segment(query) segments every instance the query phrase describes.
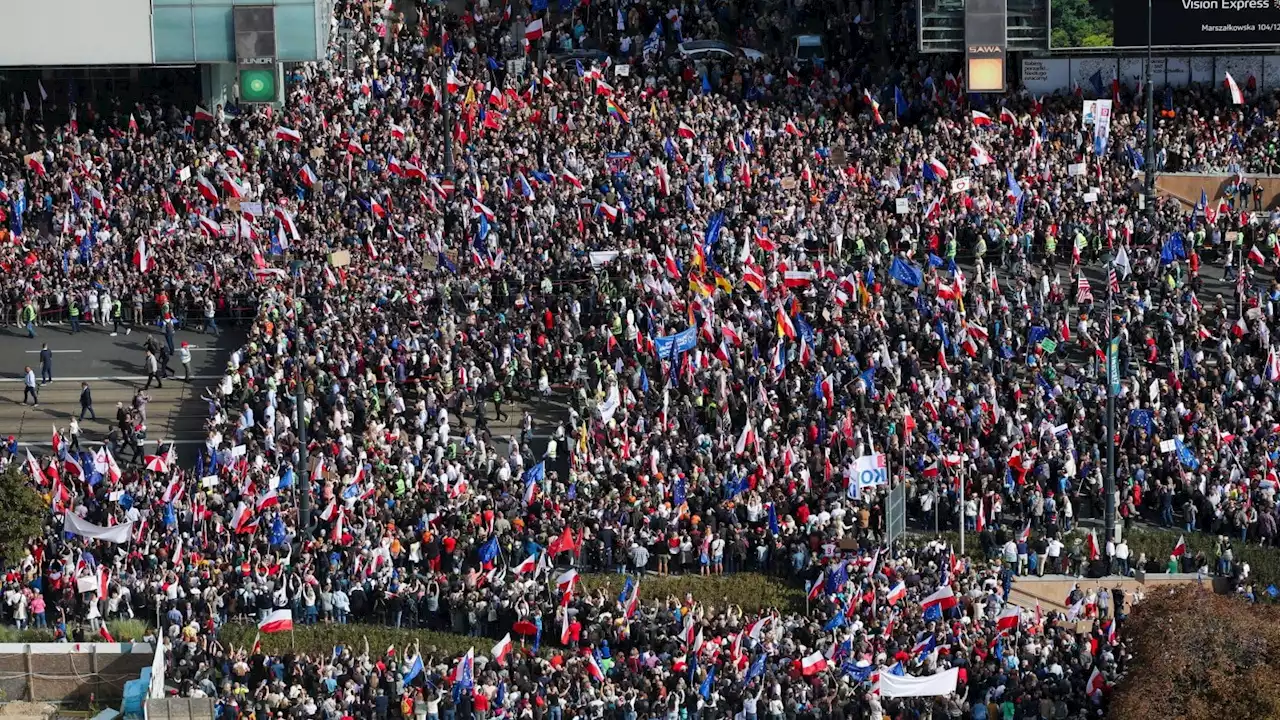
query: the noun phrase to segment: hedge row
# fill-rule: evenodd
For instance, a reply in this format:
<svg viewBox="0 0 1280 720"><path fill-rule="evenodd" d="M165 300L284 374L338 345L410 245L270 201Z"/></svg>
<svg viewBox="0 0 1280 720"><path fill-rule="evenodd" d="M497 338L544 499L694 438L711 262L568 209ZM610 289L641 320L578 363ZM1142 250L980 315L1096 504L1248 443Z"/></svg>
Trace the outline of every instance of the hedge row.
<svg viewBox="0 0 1280 720"><path fill-rule="evenodd" d="M330 654L338 644L362 651L364 638L368 640L371 654L381 655L390 645L402 650L417 641L423 652L433 655L458 656L474 646L477 653L488 653L495 641L491 638L415 629L398 630L384 625L350 624L323 624L311 626L296 626L293 632L259 636L264 650L270 653L290 651L311 654ZM738 605L748 612L774 607L784 610L804 609L804 591L775 578L755 573L739 573L725 576L646 576L641 581L641 598L646 601L690 595L700 602L711 606ZM625 585L625 576L614 574L589 574L581 576L583 591L593 591L602 588L615 598ZM254 625L232 623L222 627L218 634L222 641L239 647L250 648L258 631Z"/></svg>

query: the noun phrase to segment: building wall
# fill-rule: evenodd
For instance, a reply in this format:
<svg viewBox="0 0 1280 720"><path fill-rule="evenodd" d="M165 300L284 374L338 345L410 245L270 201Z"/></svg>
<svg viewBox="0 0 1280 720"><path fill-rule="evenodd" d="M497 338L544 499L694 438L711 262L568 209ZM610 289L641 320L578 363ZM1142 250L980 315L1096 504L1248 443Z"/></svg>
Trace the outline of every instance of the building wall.
<svg viewBox="0 0 1280 720"><path fill-rule="evenodd" d="M152 43L151 0L0 0L0 25L6 29L4 42L0 44L0 66L81 65L108 65L149 64L153 62ZM314 17L307 25L314 27Z"/></svg>
<svg viewBox="0 0 1280 720"><path fill-rule="evenodd" d="M235 61L234 31L232 11L233 5L275 5L277 53L280 62L316 61L324 45L327 20L323 23L318 20L316 7L326 5L321 0L151 0L152 5L152 25L154 30L156 63L219 63Z"/></svg>

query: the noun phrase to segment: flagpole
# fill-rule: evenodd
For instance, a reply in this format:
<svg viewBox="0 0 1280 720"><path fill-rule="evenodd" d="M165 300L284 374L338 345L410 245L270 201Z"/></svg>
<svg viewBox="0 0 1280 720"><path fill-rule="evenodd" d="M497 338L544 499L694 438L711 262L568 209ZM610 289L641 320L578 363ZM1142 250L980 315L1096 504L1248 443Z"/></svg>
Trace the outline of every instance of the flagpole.
<svg viewBox="0 0 1280 720"><path fill-rule="evenodd" d="M1104 518L1106 537L1113 541L1118 541L1116 521L1115 432L1115 407L1114 378L1110 375L1114 363L1118 364L1118 358L1113 358L1112 322L1114 293L1110 281L1110 273L1115 271L1113 266L1109 269L1108 282L1108 295L1106 325L1106 338L1107 348L1105 353L1107 406L1106 424L1107 440L1107 468L1104 478L1105 510Z"/></svg>
<svg viewBox="0 0 1280 720"><path fill-rule="evenodd" d="M305 411L305 379L303 371L303 354L302 350L303 334L298 332L295 338L294 356L296 377L295 394L295 404L297 416L298 438L298 459L295 465L295 490L299 515L299 534L306 540L310 540L312 536L311 505L311 471L309 465L307 428L307 419ZM300 317L297 325L302 326ZM299 272L306 272L304 267Z"/></svg>
<svg viewBox="0 0 1280 720"><path fill-rule="evenodd" d="M960 483L960 493L958 498L959 534L959 547L961 556L965 555L965 529L964 525L965 521L966 489L965 475L962 464L960 471L957 473Z"/></svg>
<svg viewBox="0 0 1280 720"><path fill-rule="evenodd" d="M449 86L449 69L451 65L446 49L447 39L447 31L442 23L441 30L441 72L440 92L442 97L441 108L441 127L443 138L444 166L442 170L445 178L452 180L454 176L453 143L453 130L450 119L451 101Z"/></svg>

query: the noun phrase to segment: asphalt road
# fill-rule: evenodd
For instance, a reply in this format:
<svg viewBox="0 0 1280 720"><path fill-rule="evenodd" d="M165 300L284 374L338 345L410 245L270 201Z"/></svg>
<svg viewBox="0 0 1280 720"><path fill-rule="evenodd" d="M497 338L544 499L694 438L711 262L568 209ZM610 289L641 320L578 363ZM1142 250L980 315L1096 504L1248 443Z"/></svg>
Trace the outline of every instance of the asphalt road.
<svg viewBox="0 0 1280 720"><path fill-rule="evenodd" d="M89 383L98 420L87 417L81 422L84 442L95 443L105 437L115 419L116 403L130 404L136 391L146 385L143 345L150 334L162 345L165 336L155 326L112 337L109 328L82 326L81 332L73 335L68 324L37 328L37 338L29 339L22 327L0 326L0 437L15 436L23 445L48 446L54 425L64 430L73 414L79 416L81 382ZM147 443L174 440L183 446L203 443L203 422L208 410L201 397L202 391L220 379L232 351L243 342L243 335L229 330L217 338L194 331L175 332L175 346L186 340L192 349L191 383L170 378L161 389L152 384L147 412ZM53 382L40 386L38 408L24 403L23 368L30 365L40 377L39 352L45 342L53 353ZM170 367L181 377L182 368L176 357L170 360Z"/></svg>

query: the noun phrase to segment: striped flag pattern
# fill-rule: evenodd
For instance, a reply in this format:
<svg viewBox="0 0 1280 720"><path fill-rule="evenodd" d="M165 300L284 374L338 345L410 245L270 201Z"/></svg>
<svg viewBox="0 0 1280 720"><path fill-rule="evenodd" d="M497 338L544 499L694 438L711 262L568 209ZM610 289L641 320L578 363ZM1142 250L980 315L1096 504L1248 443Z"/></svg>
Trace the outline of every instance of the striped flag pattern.
<svg viewBox="0 0 1280 720"><path fill-rule="evenodd" d="M1093 296L1090 284L1087 278L1082 273L1079 277L1077 285L1077 304L1081 305L1087 302L1093 302Z"/></svg>

